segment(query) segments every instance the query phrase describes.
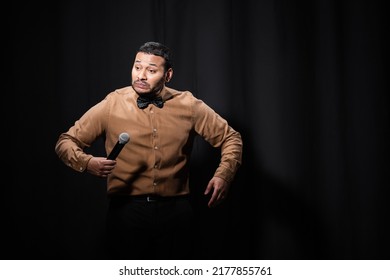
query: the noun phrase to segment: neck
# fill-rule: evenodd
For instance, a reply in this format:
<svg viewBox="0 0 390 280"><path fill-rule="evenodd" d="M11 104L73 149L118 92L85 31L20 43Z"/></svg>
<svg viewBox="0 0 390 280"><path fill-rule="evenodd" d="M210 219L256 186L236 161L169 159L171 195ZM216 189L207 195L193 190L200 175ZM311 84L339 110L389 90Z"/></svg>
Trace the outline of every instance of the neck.
<svg viewBox="0 0 390 280"><path fill-rule="evenodd" d="M156 92L143 93L139 94L141 93L136 93L140 96L147 99L152 99L157 97L161 95L162 90L160 90Z"/></svg>

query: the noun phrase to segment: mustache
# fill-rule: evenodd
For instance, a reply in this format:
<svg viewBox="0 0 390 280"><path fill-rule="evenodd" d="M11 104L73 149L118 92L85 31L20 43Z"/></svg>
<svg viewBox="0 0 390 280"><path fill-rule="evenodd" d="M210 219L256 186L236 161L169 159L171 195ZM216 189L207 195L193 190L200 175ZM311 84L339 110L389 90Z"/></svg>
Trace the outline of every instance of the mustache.
<svg viewBox="0 0 390 280"><path fill-rule="evenodd" d="M144 86L148 86L150 85L146 82L138 81L133 81L133 84L138 85Z"/></svg>

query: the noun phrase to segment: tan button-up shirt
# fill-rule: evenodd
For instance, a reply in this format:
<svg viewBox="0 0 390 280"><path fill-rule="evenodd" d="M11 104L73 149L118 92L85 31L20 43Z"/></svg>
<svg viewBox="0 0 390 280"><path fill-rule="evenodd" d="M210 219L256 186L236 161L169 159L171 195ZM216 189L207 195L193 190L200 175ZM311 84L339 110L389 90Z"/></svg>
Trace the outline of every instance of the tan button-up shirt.
<svg viewBox="0 0 390 280"><path fill-rule="evenodd" d="M119 135L123 132L127 132L130 138L117 157L117 165L107 179L107 188L108 194L126 194L130 195L149 194L156 194L164 196L173 196L189 193L189 161L195 135L200 135L214 147L221 149L221 158L220 163L215 172L215 176L231 181L241 163L242 155L242 141L240 133L236 131L219 115L201 100L195 97L188 91L179 91L166 87L162 90L161 95L165 102L162 109L150 104L146 109L138 109L137 104L137 93L129 86L111 92L100 102L91 108L66 132L60 135L55 147L55 151L64 163L75 170L83 172L92 156L84 152L85 148L91 146L96 139L102 135L105 139L105 148L108 154L117 143Z"/></svg>

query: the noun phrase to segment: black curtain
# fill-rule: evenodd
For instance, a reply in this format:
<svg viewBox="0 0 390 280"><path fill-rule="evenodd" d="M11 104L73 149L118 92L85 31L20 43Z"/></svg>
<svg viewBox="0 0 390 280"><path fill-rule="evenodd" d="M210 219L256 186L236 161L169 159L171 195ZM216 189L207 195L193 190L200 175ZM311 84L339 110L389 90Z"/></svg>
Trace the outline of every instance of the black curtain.
<svg viewBox="0 0 390 280"><path fill-rule="evenodd" d="M175 55L175 72L171 87L192 91L194 95L204 100L241 132L244 143L243 164L237 175L226 203L215 209L207 209L207 199L202 194L217 165L218 153L202 140L196 142L192 162L191 186L197 218L197 230L188 240L197 244L197 259L390 259L389 222L389 118L388 81L385 69L388 65L388 28L384 5L381 1L348 1L326 0L304 1L276 0L186 0L100 1L69 0L50 3L30 2L11 2L6 15L7 37L3 54L5 79L3 111L3 147L2 220L3 239L9 245L1 250L1 259L104 259L104 227L106 206L105 181L72 170L59 161L54 151L54 145L60 133L66 130L89 108L114 89L129 85L132 65L136 49L145 41L159 41L171 47ZM97 143L89 152L104 155L102 143Z"/></svg>

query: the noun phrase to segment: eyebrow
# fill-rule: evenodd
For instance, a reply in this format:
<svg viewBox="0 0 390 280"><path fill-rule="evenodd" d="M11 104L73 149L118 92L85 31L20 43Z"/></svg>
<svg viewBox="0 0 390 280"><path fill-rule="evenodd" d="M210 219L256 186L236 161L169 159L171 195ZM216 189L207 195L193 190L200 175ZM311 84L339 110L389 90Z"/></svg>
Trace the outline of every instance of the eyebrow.
<svg viewBox="0 0 390 280"><path fill-rule="evenodd" d="M154 63L149 63L150 66L153 66L158 67L158 65ZM138 63L141 63L141 60L137 60L134 62Z"/></svg>

